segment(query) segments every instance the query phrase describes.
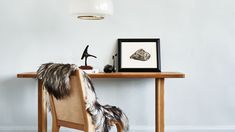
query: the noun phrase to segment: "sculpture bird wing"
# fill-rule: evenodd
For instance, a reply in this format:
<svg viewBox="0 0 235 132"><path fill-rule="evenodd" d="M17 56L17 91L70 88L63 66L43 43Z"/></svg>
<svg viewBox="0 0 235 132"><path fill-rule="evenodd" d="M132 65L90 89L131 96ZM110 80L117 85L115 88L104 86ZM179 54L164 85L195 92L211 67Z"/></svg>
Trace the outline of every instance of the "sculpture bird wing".
<svg viewBox="0 0 235 132"><path fill-rule="evenodd" d="M85 59L83 58L86 57L88 53L88 49L89 45L88 44L83 52L81 59Z"/></svg>
<svg viewBox="0 0 235 132"><path fill-rule="evenodd" d="M88 57L92 57L97 58L96 56L89 54L88 53Z"/></svg>

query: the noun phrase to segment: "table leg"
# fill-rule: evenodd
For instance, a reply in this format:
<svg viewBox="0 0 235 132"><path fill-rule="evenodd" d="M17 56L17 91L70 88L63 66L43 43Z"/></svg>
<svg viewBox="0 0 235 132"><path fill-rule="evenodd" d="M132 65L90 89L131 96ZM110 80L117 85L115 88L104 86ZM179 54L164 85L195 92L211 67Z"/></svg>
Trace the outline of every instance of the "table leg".
<svg viewBox="0 0 235 132"><path fill-rule="evenodd" d="M47 132L47 111L46 96L46 90L44 90L42 83L42 81L40 80L38 80L38 132Z"/></svg>
<svg viewBox="0 0 235 132"><path fill-rule="evenodd" d="M155 127L156 125L155 131L158 132L164 132L164 78L159 78L157 79L156 77L155 82L155 108L156 106L155 111L155 120L156 124Z"/></svg>

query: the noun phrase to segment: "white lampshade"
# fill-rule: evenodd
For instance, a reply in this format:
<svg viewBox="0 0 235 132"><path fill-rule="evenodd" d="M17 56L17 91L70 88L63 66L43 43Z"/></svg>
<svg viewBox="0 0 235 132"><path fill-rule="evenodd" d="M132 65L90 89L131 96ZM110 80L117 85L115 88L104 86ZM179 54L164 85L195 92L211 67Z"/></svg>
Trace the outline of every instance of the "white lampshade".
<svg viewBox="0 0 235 132"><path fill-rule="evenodd" d="M113 7L112 0L70 0L70 12L73 16L74 15L79 18L89 20L99 20L104 19L104 17L108 15L112 15L113 11Z"/></svg>

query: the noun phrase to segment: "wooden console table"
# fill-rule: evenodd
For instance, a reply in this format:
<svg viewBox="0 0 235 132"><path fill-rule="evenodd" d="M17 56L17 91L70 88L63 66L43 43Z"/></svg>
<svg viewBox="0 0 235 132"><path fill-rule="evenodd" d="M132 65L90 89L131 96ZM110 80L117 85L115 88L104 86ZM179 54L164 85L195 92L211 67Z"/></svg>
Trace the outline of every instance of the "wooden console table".
<svg viewBox="0 0 235 132"><path fill-rule="evenodd" d="M164 132L164 82L165 78L183 78L186 76L182 73L174 72L118 72L116 73L98 73L90 74L88 75L92 78L154 78L155 80L155 123L156 121L155 127L155 131L158 132ZM45 94L46 96L46 91L43 89L41 80L38 80L38 131L41 132L47 132L47 108ZM18 79L19 78L36 78L36 72L28 72L24 73L21 73L17 74Z"/></svg>

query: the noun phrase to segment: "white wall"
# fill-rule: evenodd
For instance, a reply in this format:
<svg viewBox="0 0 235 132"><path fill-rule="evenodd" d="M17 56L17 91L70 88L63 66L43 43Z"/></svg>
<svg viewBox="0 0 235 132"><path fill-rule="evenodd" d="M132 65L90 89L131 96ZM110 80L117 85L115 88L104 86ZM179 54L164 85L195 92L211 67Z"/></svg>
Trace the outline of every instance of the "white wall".
<svg viewBox="0 0 235 132"><path fill-rule="evenodd" d="M21 72L30 71L35 71L42 63L51 62L73 63L80 65L84 63L80 59L84 47L88 44L90 45L89 51L99 57L96 59L90 59L89 63L102 70L104 65L111 62L111 56L115 50L117 38L134 38L157 37L161 38L162 67L163 71L178 71L186 73L187 78L183 79L166 79L166 111L165 115L166 119L166 132L220 132L235 131L235 114L234 95L235 91L234 87L235 83L233 75L234 74L235 60L234 44L235 38L235 0L114 0L115 11L113 16L108 18L103 21L84 21L73 19L68 15L66 5L66 0L0 0L0 60L1 64L0 69L0 131L35 131L37 126L37 87L36 80L30 79L17 79L16 74ZM153 132L154 122L154 80L150 79L95 79L94 81L100 102L116 105L123 109L129 117L132 131L149 132Z"/></svg>

